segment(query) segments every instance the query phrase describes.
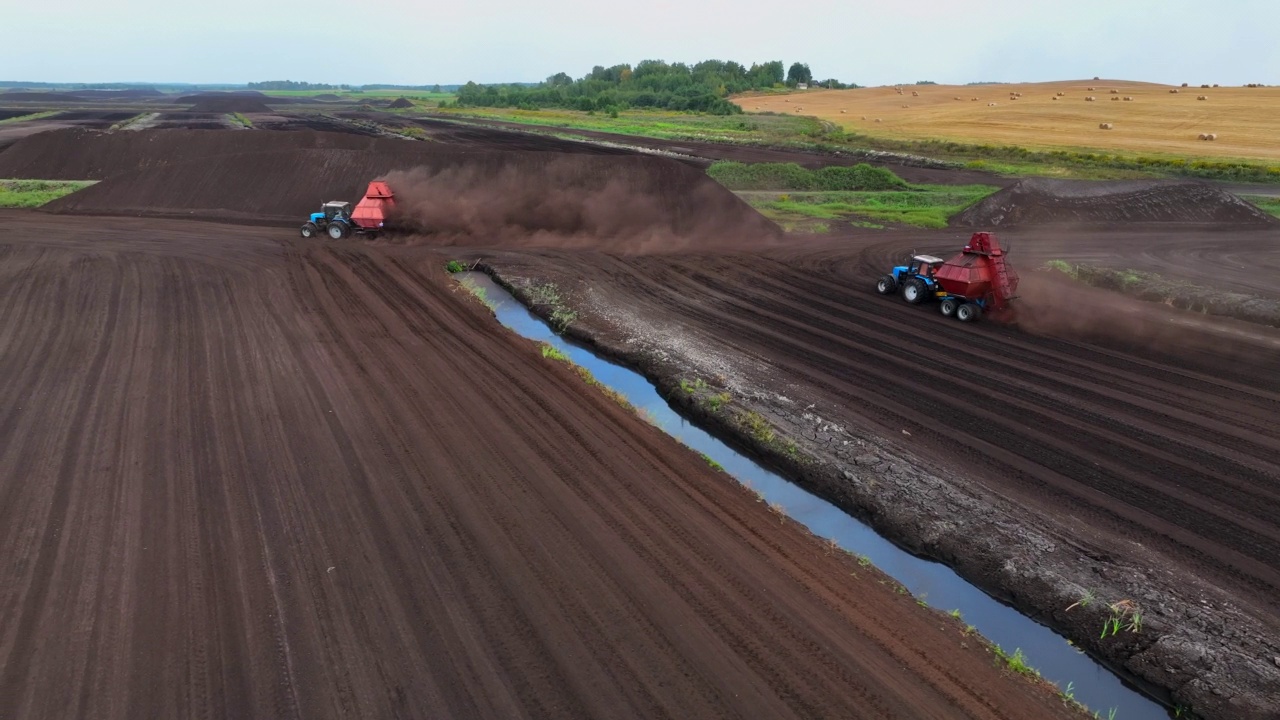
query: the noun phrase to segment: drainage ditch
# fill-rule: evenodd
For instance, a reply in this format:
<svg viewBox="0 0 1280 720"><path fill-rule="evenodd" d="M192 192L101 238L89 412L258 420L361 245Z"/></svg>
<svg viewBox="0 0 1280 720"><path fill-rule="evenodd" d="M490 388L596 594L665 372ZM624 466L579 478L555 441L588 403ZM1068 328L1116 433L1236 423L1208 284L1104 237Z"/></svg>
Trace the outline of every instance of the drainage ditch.
<svg viewBox="0 0 1280 720"><path fill-rule="evenodd" d="M480 291L501 324L528 339L548 343L591 372L599 382L625 397L645 418L683 444L719 464L727 474L761 494L767 503L780 505L789 517L820 537L834 540L842 549L867 559L929 606L945 611L958 610L964 622L1011 654L1020 648L1030 665L1061 689L1071 688L1073 697L1100 715L1118 720L1160 720L1171 716L1163 706L1139 692L1105 666L1074 647L1064 637L986 594L944 565L909 554L839 508L765 468L678 414L645 377L562 337L483 272L460 272L453 277Z"/></svg>

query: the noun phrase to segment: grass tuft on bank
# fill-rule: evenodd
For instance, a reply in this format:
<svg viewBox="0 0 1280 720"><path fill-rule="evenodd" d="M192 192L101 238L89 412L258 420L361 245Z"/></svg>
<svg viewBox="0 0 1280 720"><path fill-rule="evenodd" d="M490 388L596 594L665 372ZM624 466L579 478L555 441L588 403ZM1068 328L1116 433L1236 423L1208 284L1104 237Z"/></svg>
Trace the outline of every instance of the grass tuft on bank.
<svg viewBox="0 0 1280 720"><path fill-rule="evenodd" d="M1280 197L1266 196L1242 195L1242 199L1254 204L1261 209L1277 217L1280 217Z"/></svg>
<svg viewBox="0 0 1280 720"><path fill-rule="evenodd" d="M79 190L92 184L96 181L62 181L7 179L0 179L0 208L35 208Z"/></svg>

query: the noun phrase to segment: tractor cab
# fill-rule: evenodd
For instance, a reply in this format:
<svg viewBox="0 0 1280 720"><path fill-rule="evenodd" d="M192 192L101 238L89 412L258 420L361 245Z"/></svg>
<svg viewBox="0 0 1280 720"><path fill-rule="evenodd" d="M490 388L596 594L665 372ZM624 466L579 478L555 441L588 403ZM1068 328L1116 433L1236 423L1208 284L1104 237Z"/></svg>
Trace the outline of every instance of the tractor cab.
<svg viewBox="0 0 1280 720"><path fill-rule="evenodd" d="M943 259L927 255L918 255L912 258L906 269L906 274L910 276L920 276L924 278L930 279L934 276L936 269L944 263Z"/></svg>
<svg viewBox="0 0 1280 720"><path fill-rule="evenodd" d="M350 216L350 203L343 201L330 201L322 205L321 212L311 214L311 221L320 227L322 227L333 220L337 217L346 218Z"/></svg>

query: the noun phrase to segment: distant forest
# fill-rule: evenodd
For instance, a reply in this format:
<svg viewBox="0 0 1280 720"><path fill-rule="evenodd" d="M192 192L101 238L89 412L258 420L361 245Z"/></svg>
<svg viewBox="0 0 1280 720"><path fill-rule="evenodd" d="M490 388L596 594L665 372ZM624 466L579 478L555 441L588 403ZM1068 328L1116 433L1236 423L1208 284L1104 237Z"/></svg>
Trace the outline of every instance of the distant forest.
<svg viewBox="0 0 1280 720"><path fill-rule="evenodd" d="M808 65L796 62L784 71L784 62L775 61L747 66L731 61L709 60L692 65L646 59L634 67L624 64L607 67L597 66L587 75L576 80L561 71L536 85L481 85L470 82L458 89L455 105L461 107L565 108L583 111L615 112L630 108L648 108L700 112L723 115L740 113L742 109L726 99L729 95L748 91L787 87L814 82ZM857 87L831 79L817 84L835 88Z"/></svg>

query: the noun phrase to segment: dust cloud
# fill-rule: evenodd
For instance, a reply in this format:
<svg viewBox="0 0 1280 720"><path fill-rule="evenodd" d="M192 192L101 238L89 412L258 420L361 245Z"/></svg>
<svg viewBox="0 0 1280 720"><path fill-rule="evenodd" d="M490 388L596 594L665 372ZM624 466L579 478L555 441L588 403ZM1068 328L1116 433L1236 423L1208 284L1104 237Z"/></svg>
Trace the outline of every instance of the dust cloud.
<svg viewBox="0 0 1280 720"><path fill-rule="evenodd" d="M1280 334L1271 328L1181 310L1159 303L1128 297L1116 292L1082 285L1059 273L1051 271L1037 271L1022 275L1016 309L1016 323L1019 330L1040 336L1177 355L1201 353L1253 361L1260 359L1260 351L1271 358L1280 344Z"/></svg>
<svg viewBox="0 0 1280 720"><path fill-rule="evenodd" d="M442 168L420 168L391 172L385 177L396 193L397 211L393 221L401 230L395 242L410 244L591 248L636 253L757 246L774 241L778 229L726 190L692 169L679 166L669 175L650 166L606 168L568 156L553 158L535 167L525 163L505 165L465 164Z"/></svg>

